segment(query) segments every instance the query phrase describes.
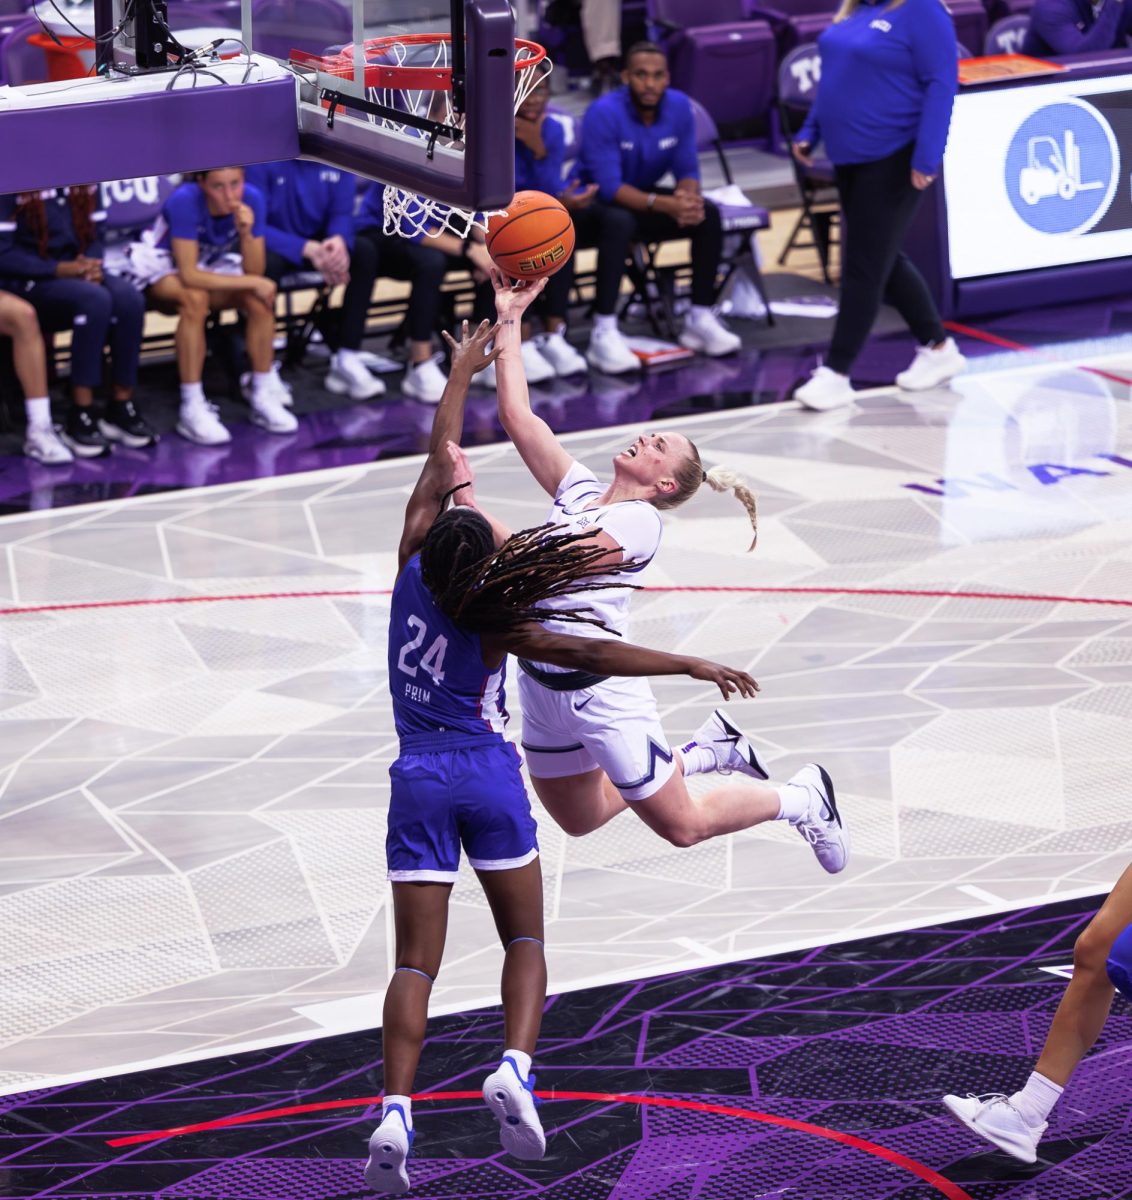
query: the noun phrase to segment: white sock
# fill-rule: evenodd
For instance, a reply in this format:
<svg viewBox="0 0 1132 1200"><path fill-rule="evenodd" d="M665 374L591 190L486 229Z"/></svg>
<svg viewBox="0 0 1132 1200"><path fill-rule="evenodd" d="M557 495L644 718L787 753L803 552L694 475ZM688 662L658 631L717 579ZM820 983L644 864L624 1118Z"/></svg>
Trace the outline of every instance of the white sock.
<svg viewBox="0 0 1132 1200"><path fill-rule="evenodd" d="M593 321L592 334L596 335L600 333L617 332L618 329L616 313L612 314L595 314Z"/></svg>
<svg viewBox="0 0 1132 1200"><path fill-rule="evenodd" d="M399 1105L404 1113L406 1125L410 1131L413 1127L410 1097L401 1095L388 1095L383 1098L382 1107L382 1119L384 1119L392 1105Z"/></svg>
<svg viewBox="0 0 1132 1200"><path fill-rule="evenodd" d="M718 760L710 747L699 746L694 740L680 748L682 760L683 775L686 777L700 773L707 773L718 769Z"/></svg>
<svg viewBox="0 0 1132 1200"><path fill-rule="evenodd" d="M1031 1073L1023 1089L1010 1097L1010 1101L1019 1112L1028 1126L1035 1128L1046 1122L1053 1108L1063 1092L1063 1088L1036 1072Z"/></svg>
<svg viewBox="0 0 1132 1200"><path fill-rule="evenodd" d="M25 399L25 410L28 429L49 429L51 426L50 397L36 397Z"/></svg>
<svg viewBox="0 0 1132 1200"><path fill-rule="evenodd" d="M252 373L252 390L253 396L258 396L261 392L269 389L274 381L275 372L273 368L265 373L255 372Z"/></svg>
<svg viewBox="0 0 1132 1200"><path fill-rule="evenodd" d="M709 306L692 305L690 311L690 320L694 323L698 323L713 318L713 309Z"/></svg>
<svg viewBox="0 0 1132 1200"><path fill-rule="evenodd" d="M184 383L180 385L181 406L190 408L200 406L206 403L202 383L197 382L193 383Z"/></svg>
<svg viewBox="0 0 1132 1200"><path fill-rule="evenodd" d="M358 351L353 349L348 349L343 347L338 349L334 355L334 362L336 366L343 367L347 366L359 360L360 356Z"/></svg>
<svg viewBox="0 0 1132 1200"><path fill-rule="evenodd" d="M503 1055L503 1059L512 1058L520 1072L521 1077L525 1080L529 1078L532 1065L532 1061L531 1056L522 1051L514 1049L506 1049Z"/></svg>
<svg viewBox="0 0 1132 1200"><path fill-rule="evenodd" d="M780 810L776 820L798 821L809 811L812 799L811 794L807 788L799 784L787 783L775 789L779 795L780 805Z"/></svg>

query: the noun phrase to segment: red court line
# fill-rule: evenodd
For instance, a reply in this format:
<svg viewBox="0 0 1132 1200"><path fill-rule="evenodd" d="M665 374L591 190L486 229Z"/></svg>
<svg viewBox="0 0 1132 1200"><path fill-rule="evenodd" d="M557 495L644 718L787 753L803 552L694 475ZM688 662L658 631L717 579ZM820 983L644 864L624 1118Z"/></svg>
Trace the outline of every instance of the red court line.
<svg viewBox="0 0 1132 1200"><path fill-rule="evenodd" d="M1132 607L1132 599L1078 596L1058 594L989 592L985 591L900 588L714 585L672 585L641 588L644 593L697 593L835 596L839 595L1055 603L1100 606ZM213 603L320 598L350 598L391 595L391 589L351 589L217 595L203 595L76 602L0 608L0 616L14 616L50 613Z"/></svg>
<svg viewBox="0 0 1132 1200"><path fill-rule="evenodd" d="M811 1123L740 1108L686 1099L610 1093L540 1090L535 1093L540 1099L548 1101L592 1101L689 1110L759 1122L813 1135L857 1149L886 1161L921 1178L949 1200L973 1200L969 1193L930 1167L898 1152L853 1135ZM105 1145L115 1148L141 1144L194 1133L223 1129L268 1120L350 1107L371 1106L382 1103L380 1095L353 1099L326 1101L246 1113L195 1124L127 1136L108 1140ZM413 1095L415 1102L436 1101L481 1100L480 1091L454 1091Z"/></svg>
<svg viewBox="0 0 1132 1200"><path fill-rule="evenodd" d="M1065 366L1077 369L1121 384L1132 385L1132 379L1098 368L1065 362L1039 347L1034 347L1007 339L983 330L953 321L944 321L944 327L949 331L1007 349L1045 355L1053 362L1058 362Z"/></svg>

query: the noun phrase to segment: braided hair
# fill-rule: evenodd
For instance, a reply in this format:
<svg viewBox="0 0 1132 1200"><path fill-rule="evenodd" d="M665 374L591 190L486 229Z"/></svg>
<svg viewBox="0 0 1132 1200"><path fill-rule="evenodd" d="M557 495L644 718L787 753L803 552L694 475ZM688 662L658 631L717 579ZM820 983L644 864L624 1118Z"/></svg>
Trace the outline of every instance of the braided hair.
<svg viewBox="0 0 1132 1200"><path fill-rule="evenodd" d="M755 549L758 536L758 518L756 497L738 474L725 467L717 466L704 470L697 447L689 440L690 453L673 471L676 487L673 492L656 496L650 502L659 510L675 508L687 501L705 483L715 492L731 491L746 510L754 534L748 552Z"/></svg>
<svg viewBox="0 0 1132 1200"><path fill-rule="evenodd" d="M68 187L67 193L79 255L82 255L95 240L96 234L93 216L96 206L96 184ZM49 231L46 207L42 196L38 191L20 195L17 200L16 219L23 222L36 241L39 255L46 259L49 245Z"/></svg>
<svg viewBox="0 0 1132 1200"><path fill-rule="evenodd" d="M605 577L635 568L636 562L600 563L610 553L606 547L594 543L591 533L557 534L561 527L548 524L515 533L496 550L489 522L474 509L458 506L440 514L431 526L420 548L421 575L440 611L462 627L478 634L509 633L526 623L544 621L549 614L539 604L547 599L601 588L635 586L609 582ZM584 605L553 611L555 619L609 628Z"/></svg>

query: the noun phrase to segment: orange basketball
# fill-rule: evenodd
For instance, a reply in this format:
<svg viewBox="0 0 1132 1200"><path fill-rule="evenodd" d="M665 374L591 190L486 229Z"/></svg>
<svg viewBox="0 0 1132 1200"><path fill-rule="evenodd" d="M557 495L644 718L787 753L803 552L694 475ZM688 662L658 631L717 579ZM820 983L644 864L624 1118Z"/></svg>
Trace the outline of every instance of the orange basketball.
<svg viewBox="0 0 1132 1200"><path fill-rule="evenodd" d="M517 194L505 213L490 218L486 242L491 257L504 274L515 279L535 279L553 274L567 262L574 250L575 234L572 220L566 209L556 198L538 191L522 191Z"/></svg>

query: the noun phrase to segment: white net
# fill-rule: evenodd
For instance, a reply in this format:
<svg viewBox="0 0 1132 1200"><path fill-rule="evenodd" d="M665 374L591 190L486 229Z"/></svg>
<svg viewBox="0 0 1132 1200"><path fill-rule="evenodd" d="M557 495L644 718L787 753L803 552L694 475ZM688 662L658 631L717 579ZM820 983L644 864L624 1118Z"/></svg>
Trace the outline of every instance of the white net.
<svg viewBox="0 0 1132 1200"><path fill-rule="evenodd" d="M384 193L384 232L412 239L449 232L464 240L474 228L487 229L489 219L501 210L477 212L455 207L414 192L388 185ZM451 89L397 86L367 87L367 98L385 107L439 123L453 130L463 132L465 115L455 110ZM367 61L390 66L450 71L451 43L444 37L433 41L410 43L381 38L378 45L367 43ZM548 75L553 66L540 47L521 41L516 43L515 110L519 108L538 83ZM430 138L434 135L392 118L374 116L370 119L409 137ZM434 148L463 153L463 138L436 134Z"/></svg>

